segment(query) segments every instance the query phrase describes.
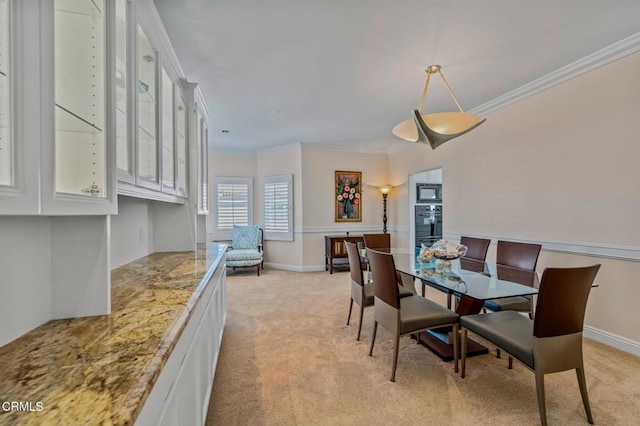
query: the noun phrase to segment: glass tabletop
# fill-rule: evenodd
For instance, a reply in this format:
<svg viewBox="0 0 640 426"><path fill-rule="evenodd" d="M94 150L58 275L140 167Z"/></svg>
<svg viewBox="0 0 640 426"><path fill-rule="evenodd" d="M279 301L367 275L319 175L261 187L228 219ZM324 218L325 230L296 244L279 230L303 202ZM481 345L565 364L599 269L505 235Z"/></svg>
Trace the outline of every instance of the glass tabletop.
<svg viewBox="0 0 640 426"><path fill-rule="evenodd" d="M415 255L405 250L397 250L391 249L394 259L396 270L419 279L425 280L434 285L480 300L485 300L537 294L539 285L537 273L520 269L462 258L451 260L451 268L446 268L438 265L437 259L424 263L418 260Z"/></svg>

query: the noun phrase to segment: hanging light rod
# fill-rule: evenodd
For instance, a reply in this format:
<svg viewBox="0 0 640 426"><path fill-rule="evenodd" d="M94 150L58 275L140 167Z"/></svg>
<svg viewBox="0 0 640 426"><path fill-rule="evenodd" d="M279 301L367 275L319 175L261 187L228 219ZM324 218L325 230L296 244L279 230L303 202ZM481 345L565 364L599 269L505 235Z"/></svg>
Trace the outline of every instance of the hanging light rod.
<svg viewBox="0 0 640 426"><path fill-rule="evenodd" d="M460 104L443 74L440 65L431 65L425 71L427 76L419 108L413 111L413 118L404 121L395 126L392 130L393 134L403 139L413 142L419 142L428 144L434 149L441 145L445 142L468 132L483 123L485 119L480 120L478 116L474 114L464 112ZM431 75L436 73L439 74L458 108L460 112L443 112L428 114L422 114L428 91Z"/></svg>

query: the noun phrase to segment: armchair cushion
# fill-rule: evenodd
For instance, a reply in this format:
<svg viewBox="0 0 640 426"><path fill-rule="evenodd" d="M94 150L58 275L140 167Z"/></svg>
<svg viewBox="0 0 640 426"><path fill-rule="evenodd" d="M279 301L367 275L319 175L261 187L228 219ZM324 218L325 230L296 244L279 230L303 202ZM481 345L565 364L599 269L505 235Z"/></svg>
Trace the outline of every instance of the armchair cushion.
<svg viewBox="0 0 640 426"><path fill-rule="evenodd" d="M249 264L254 265L257 263L254 261L261 261L263 257L263 253L255 249L235 249L227 251L227 262L236 262L253 261Z"/></svg>
<svg viewBox="0 0 640 426"><path fill-rule="evenodd" d="M235 250L240 249L258 249L260 245L261 241L260 234L261 231L257 225L253 225L243 226L234 225L233 230L231 247Z"/></svg>

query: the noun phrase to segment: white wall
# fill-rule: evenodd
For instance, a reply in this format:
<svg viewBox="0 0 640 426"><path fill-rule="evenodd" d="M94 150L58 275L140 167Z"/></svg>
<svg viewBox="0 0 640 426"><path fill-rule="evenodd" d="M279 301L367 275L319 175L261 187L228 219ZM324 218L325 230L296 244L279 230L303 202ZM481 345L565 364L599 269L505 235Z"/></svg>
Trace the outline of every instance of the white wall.
<svg viewBox="0 0 640 426"><path fill-rule="evenodd" d="M47 321L51 318L52 291L51 286L51 222L49 217L0 217L0 347Z"/></svg>
<svg viewBox="0 0 640 426"><path fill-rule="evenodd" d="M153 252L153 224L151 210L151 201L125 196L118 196L118 214L111 217L111 269L116 268Z"/></svg>

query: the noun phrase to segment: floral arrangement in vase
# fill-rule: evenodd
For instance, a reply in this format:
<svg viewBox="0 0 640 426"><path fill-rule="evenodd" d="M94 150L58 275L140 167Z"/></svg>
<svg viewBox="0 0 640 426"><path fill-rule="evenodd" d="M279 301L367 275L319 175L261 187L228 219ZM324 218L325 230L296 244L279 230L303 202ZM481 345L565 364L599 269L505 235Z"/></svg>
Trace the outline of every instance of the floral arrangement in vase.
<svg viewBox="0 0 640 426"><path fill-rule="evenodd" d="M360 172L336 172L336 221L361 221L360 210L361 197L360 180Z"/></svg>

